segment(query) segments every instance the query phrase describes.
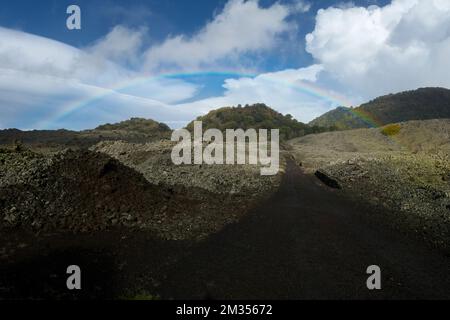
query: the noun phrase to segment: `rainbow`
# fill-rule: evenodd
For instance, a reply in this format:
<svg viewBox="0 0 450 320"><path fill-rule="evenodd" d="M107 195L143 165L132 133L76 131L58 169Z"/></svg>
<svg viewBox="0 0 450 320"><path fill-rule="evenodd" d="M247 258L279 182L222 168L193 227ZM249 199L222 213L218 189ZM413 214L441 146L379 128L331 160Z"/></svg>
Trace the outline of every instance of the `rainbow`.
<svg viewBox="0 0 450 320"><path fill-rule="evenodd" d="M361 120L371 128L381 128L385 126L387 124L385 124L380 120L379 120L373 115L361 109L348 108L347 111L349 113L355 117ZM406 149L410 149L407 145L402 142L399 138L394 135L395 136L385 136L386 139L395 144L396 144L401 147L406 147Z"/></svg>
<svg viewBox="0 0 450 320"><path fill-rule="evenodd" d="M179 73L163 74L155 76L150 76L140 77L113 85L109 88L103 88L87 85L86 86L100 92L99 94L79 100L73 101L60 107L57 112L51 114L34 125L35 128L46 128L50 127L55 123L64 118L69 116L73 113L96 103L109 96L116 94L127 95L122 92L144 84L163 79L182 79L187 80L198 77L215 77L219 76L233 78L256 78L260 75L245 73L241 73L226 71L207 71L205 72L195 72ZM264 76L263 81L269 82L275 85L281 85L289 87L299 92L331 103L336 106L344 106L349 107L354 104L346 98L342 96L313 84L305 82L299 82L295 84L286 81L273 79ZM164 105L163 103L156 100L131 96L136 99L140 99L144 102L150 102L157 105Z"/></svg>
<svg viewBox="0 0 450 320"><path fill-rule="evenodd" d="M363 110L359 109L354 109L350 108L346 110L351 114L357 118L358 118L368 125L371 128L379 128L384 126L384 124L374 116L371 114Z"/></svg>
<svg viewBox="0 0 450 320"><path fill-rule="evenodd" d="M166 106L166 104L156 100L128 95L122 92L153 81L165 79L180 79L187 80L199 77L211 77L238 78L254 78L278 85L286 86L304 94L326 101L337 107L339 106L346 107L348 112L365 123L372 128L380 128L385 125L372 115L362 110L353 108L354 104L347 98L334 92L327 90L309 82L298 81L294 84L290 82L268 77L261 77L260 75L247 73L240 73L229 71L208 71L206 72L192 72L178 73L162 74L155 76L140 77L113 85L111 88L104 88L86 85L95 89L101 93L91 97L71 102L59 108L57 112L52 114L43 120L35 124L34 128L48 128L62 119L69 116L73 113L89 106L109 96L116 94L120 94L123 96L129 96L135 99L139 99L145 102L150 102L154 105ZM404 145L395 137L386 137L395 144Z"/></svg>

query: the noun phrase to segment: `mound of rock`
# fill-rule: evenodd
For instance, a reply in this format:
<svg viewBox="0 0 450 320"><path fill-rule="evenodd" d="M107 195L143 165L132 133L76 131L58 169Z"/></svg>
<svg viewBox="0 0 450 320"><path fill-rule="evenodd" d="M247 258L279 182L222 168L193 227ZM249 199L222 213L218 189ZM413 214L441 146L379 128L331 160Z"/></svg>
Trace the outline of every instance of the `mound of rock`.
<svg viewBox="0 0 450 320"><path fill-rule="evenodd" d="M101 142L90 149L107 154L112 157L142 173L148 181L155 184L168 185L174 186L179 185L189 188L200 188L219 195L242 195L250 199L259 197L276 189L280 181L280 175L274 176L261 176L260 167L256 165L174 165L171 159L171 152L175 143L167 140L142 144L119 141L107 141Z"/></svg>
<svg viewBox="0 0 450 320"><path fill-rule="evenodd" d="M45 156L28 151L22 152L0 151L0 229L20 228L40 233L70 231L75 233L91 232L113 228L136 228L150 230L163 239L199 239L219 230L225 225L238 220L252 204L245 194L218 194L193 185L153 183L138 171L103 153L84 150L68 150L52 156ZM152 169L145 171L149 175Z"/></svg>
<svg viewBox="0 0 450 320"><path fill-rule="evenodd" d="M3 222L10 226L22 226L42 231L59 230L88 231L101 229L115 225L124 225L131 226L145 223L165 205L165 201L170 195L167 190L163 190L149 184L140 174L105 155L86 151L66 151L47 161L47 165L34 166L36 159L21 164L26 171L22 172L18 181L11 180L0 188L0 196L2 200Z"/></svg>

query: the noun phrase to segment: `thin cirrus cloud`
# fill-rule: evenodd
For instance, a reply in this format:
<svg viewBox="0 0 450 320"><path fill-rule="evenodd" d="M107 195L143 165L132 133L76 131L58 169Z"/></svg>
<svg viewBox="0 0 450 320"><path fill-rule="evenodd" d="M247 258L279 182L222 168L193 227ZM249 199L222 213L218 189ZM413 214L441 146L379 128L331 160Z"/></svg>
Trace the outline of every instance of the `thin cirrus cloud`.
<svg viewBox="0 0 450 320"><path fill-rule="evenodd" d="M64 128L79 129L92 128L101 123L110 122L115 122L132 117L141 117L152 118L172 124L177 124L179 120L183 121L192 114L186 114L185 110L175 110L168 104L157 100L124 93L107 88L81 82L76 79L71 79L14 70L2 70L0 77L0 91L1 115L2 123L5 128L15 127L23 129L53 129ZM177 88L175 84L170 90Z"/></svg>
<svg viewBox="0 0 450 320"><path fill-rule="evenodd" d="M351 3L322 9L317 12L315 26L306 36L306 51L312 56L314 64L270 72L256 72L251 76L238 76L259 66L250 59L254 55L277 55L287 34L291 40L297 27L290 17L311 11L310 2L295 1L288 4L279 2L264 8L256 1L232 0L194 35L170 35L164 41L145 47L147 32L146 28L116 26L106 35L86 48L77 48L49 39L0 27L0 127L37 128L56 128L85 129L106 122L114 122L134 116L140 116L166 122L173 127L178 127L198 116L218 107L240 104L263 102L283 113L290 113L298 119L306 122L340 104L358 103L381 94L427 86L450 86L449 61L450 49L450 3L446 0L395 0L385 6L358 7ZM185 80L157 75L165 72L180 73L194 71L199 72L211 70L231 70L236 72L235 78L225 79L222 86L223 94L199 100L195 98L201 86Z"/></svg>
<svg viewBox="0 0 450 320"><path fill-rule="evenodd" d="M137 42L131 39L129 45L117 51L109 51L113 56L105 56L105 45L112 45L111 39L118 39L117 34L128 36L127 32L116 28L112 32L113 37L104 37L103 44L99 41L92 47L81 50L56 41L18 31L0 28L0 81L1 103L0 116L3 128L14 127L25 129L44 128L64 128L79 129L90 128L106 121L117 121L134 116L152 117L159 121L176 122L187 117L183 110L177 111L171 109L168 104L191 97L196 91L196 86L176 79L143 78L142 74L117 63L125 52L131 52ZM135 84L129 89L129 84Z"/></svg>

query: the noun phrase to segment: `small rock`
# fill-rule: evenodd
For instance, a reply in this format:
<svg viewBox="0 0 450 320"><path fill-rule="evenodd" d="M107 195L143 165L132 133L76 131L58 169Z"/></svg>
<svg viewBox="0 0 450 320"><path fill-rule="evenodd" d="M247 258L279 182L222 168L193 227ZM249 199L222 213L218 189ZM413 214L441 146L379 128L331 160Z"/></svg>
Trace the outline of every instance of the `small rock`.
<svg viewBox="0 0 450 320"><path fill-rule="evenodd" d="M330 176L322 170L317 170L314 175L326 185L332 188L338 189L342 189L342 188L338 181L334 178Z"/></svg>

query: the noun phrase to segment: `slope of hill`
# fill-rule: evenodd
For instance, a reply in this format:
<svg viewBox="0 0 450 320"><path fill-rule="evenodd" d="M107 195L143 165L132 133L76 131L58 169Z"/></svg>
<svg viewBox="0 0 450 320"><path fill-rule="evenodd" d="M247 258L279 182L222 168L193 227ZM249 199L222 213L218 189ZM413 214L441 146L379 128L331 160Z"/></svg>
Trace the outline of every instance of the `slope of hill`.
<svg viewBox="0 0 450 320"><path fill-rule="evenodd" d="M225 107L211 111L206 115L197 118L196 121L202 121L204 130L215 128L223 131L227 129L242 129L246 130L251 128L258 129L280 129L280 139L290 139L296 137L302 136L309 133L319 132L320 128L313 128L303 123L299 122L290 115L282 115L264 104L255 104L250 106ZM187 127L189 130L193 131L193 121Z"/></svg>
<svg viewBox="0 0 450 320"><path fill-rule="evenodd" d="M315 126L323 128L327 127L332 128L338 130L342 130L358 128L366 128L370 127L367 123L355 114L353 113L353 109L345 107L339 107L326 113L315 119L308 124L311 126Z"/></svg>
<svg viewBox="0 0 450 320"><path fill-rule="evenodd" d="M114 124L106 124L98 127L93 131L103 131L101 132L110 131L120 131L133 132L145 134L166 134L171 132L171 130L166 124L155 121L150 119L136 118L131 118L131 119Z"/></svg>
<svg viewBox="0 0 450 320"><path fill-rule="evenodd" d="M170 138L171 130L167 125L149 119L134 118L115 124L106 124L98 127L92 130L79 131L61 130L43 130L23 131L15 129L0 130L0 146L9 147L15 144L19 143L28 148L34 149L56 151L67 148L72 148L76 149L89 147L96 144L101 141L110 140L122 140L132 142L148 142L157 140Z"/></svg>
<svg viewBox="0 0 450 320"><path fill-rule="evenodd" d="M359 157L373 158L379 155L412 154L424 154L428 155L439 154L445 154L450 155L450 119L435 119L437 120L414 121L405 122L399 124L400 129L394 136L387 136L383 134L384 130L378 128L349 130L316 134L290 140L288 143L294 147L294 152L299 160L308 169L315 170L334 162L347 161Z"/></svg>
<svg viewBox="0 0 450 320"><path fill-rule="evenodd" d="M310 125L322 127L334 127L340 130L360 128L368 128L373 127L372 121L382 125L413 120L424 120L450 118L450 90L442 88L421 88L421 89L383 96L375 99L356 108L350 108L340 107L325 114L311 121ZM370 119L370 121L363 120Z"/></svg>
<svg viewBox="0 0 450 320"><path fill-rule="evenodd" d="M411 231L438 245L450 249L450 220L448 215L450 208L450 119L433 119L435 120L413 121L397 124L391 124L383 128L359 129L310 135L289 141L292 153L298 162L308 171L317 173L336 183L349 194L363 201L382 208L386 213L385 220L402 228L406 227Z"/></svg>

